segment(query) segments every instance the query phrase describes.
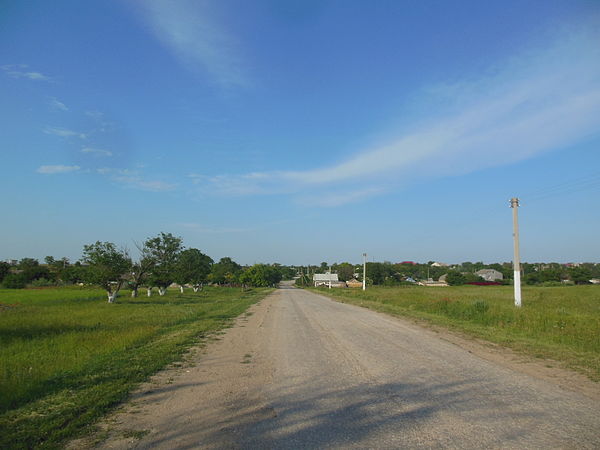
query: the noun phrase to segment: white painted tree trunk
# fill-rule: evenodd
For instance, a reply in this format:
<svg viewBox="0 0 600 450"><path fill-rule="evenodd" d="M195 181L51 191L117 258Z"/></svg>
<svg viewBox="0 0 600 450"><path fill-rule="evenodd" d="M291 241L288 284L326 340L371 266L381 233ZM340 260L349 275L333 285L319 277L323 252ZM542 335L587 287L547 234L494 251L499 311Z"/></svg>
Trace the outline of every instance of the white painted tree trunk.
<svg viewBox="0 0 600 450"><path fill-rule="evenodd" d="M117 296L117 293L115 292L108 294L108 302L113 304Z"/></svg>
<svg viewBox="0 0 600 450"><path fill-rule="evenodd" d="M193 285L193 290L196 294L199 290L199 286L195 285L194 287Z"/></svg>
<svg viewBox="0 0 600 450"><path fill-rule="evenodd" d="M138 290L139 289L135 288L133 289L132 289L131 293L131 297L135 297L134 298L138 296Z"/></svg>
<svg viewBox="0 0 600 450"><path fill-rule="evenodd" d="M180 286L180 293L183 294L184 292L184 288L181 284Z"/></svg>
<svg viewBox="0 0 600 450"><path fill-rule="evenodd" d="M150 297L151 297L152 293L152 288L147 288L147 296Z"/></svg>
<svg viewBox="0 0 600 450"><path fill-rule="evenodd" d="M161 296L163 296L165 294L166 290L166 288L160 287L158 289L160 297Z"/></svg>

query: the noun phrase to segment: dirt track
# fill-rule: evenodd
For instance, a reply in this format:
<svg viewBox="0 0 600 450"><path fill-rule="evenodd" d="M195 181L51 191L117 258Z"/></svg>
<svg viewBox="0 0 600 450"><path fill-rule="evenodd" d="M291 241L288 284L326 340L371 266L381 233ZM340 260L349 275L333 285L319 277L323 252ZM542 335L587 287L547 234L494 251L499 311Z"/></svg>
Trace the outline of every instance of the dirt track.
<svg viewBox="0 0 600 450"><path fill-rule="evenodd" d="M569 383L570 391L559 386L566 372L545 370L542 377L529 375L536 366L530 363L517 367L519 363L471 342L460 345L460 338L452 337L454 343L416 325L357 307L338 303L302 290L280 289L254 307L218 340L192 356L187 366L166 370L143 386L121 410L103 423L104 434L98 448L415 448L600 448L600 388L592 382ZM91 441L76 441L71 448L89 445Z"/></svg>

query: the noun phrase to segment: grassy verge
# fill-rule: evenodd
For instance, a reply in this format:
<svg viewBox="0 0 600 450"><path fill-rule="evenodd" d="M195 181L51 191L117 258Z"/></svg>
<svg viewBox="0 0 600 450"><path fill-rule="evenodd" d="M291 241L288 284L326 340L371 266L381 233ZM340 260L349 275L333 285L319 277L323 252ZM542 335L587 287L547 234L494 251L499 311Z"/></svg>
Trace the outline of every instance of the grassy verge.
<svg viewBox="0 0 600 450"><path fill-rule="evenodd" d="M56 448L66 439L76 434L125 398L132 388L165 366L180 359L185 350L208 334L225 327L236 317L268 293L269 289L256 289L244 292L233 288L208 288L199 294L170 292L165 296L129 298L125 291L116 304L108 304L102 290L76 288L58 288L37 290L0 290L0 424L0 448Z"/></svg>
<svg viewBox="0 0 600 450"><path fill-rule="evenodd" d="M593 380L600 381L600 286L542 287L523 287L523 307L514 308L512 286L414 287L372 287L364 291L357 289L310 289L341 301L350 303L394 315L411 317L463 332L473 336L504 345L533 356L560 361L566 366L584 373Z"/></svg>

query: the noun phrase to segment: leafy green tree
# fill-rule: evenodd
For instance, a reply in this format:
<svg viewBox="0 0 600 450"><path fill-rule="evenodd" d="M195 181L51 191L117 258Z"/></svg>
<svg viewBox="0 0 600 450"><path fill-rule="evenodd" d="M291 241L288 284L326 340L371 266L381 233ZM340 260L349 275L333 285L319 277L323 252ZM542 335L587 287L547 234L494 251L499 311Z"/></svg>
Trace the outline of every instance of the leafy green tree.
<svg viewBox="0 0 600 450"><path fill-rule="evenodd" d="M211 281L218 284L231 284L237 281L238 277L243 268L229 257L222 257L217 264L213 264L210 277Z"/></svg>
<svg viewBox="0 0 600 450"><path fill-rule="evenodd" d="M85 272L85 277L86 281L92 284L96 284L106 290L108 297L108 302L113 303L123 283L132 263L130 258L125 250L118 250L114 243L97 241L96 243L84 246L82 261L88 266Z"/></svg>
<svg viewBox="0 0 600 450"><path fill-rule="evenodd" d="M169 285L173 283L175 278L177 261L180 253L183 249L182 238L174 236L170 233L161 232L157 237L151 238L145 241L145 245L148 251L148 256L153 260L153 266L149 278L149 283L154 286L158 286L160 296L164 295Z"/></svg>
<svg viewBox="0 0 600 450"><path fill-rule="evenodd" d="M63 282L72 284L84 282L86 278L86 267L82 266L80 262L76 262L75 264L68 265L62 270L60 274L60 278Z"/></svg>
<svg viewBox="0 0 600 450"><path fill-rule="evenodd" d="M213 260L208 256L204 254L199 250L194 248L190 248L181 252L176 265L175 280L180 286L181 293L183 293L183 285L189 283L193 285L194 292L197 292L207 280L210 273Z"/></svg>
<svg viewBox="0 0 600 450"><path fill-rule="evenodd" d="M240 282L256 287L264 287L273 286L279 283L282 278L281 272L275 267L263 264L256 264L245 270L240 276Z"/></svg>
<svg viewBox="0 0 600 450"><path fill-rule="evenodd" d="M138 291L140 286L148 284L150 274L155 265L155 260L150 253L146 243L147 241L140 245L136 243L136 247L138 248L140 254L138 259L132 264L128 283L131 290L131 297L138 297ZM148 286L148 296L151 296L151 286Z"/></svg>
<svg viewBox="0 0 600 450"><path fill-rule="evenodd" d="M22 258L17 265L17 268L24 271L30 269L34 267L38 267L40 262L36 259L32 258Z"/></svg>
<svg viewBox="0 0 600 450"><path fill-rule="evenodd" d="M588 284L590 279L592 278L590 270L585 267L573 267L568 269L568 274L571 280L576 284Z"/></svg>
<svg viewBox="0 0 600 450"><path fill-rule="evenodd" d="M338 275L338 279L341 281L347 281L351 280L354 276L355 271L354 270L354 266L346 261L335 266L335 270L336 270Z"/></svg>
<svg viewBox="0 0 600 450"><path fill-rule="evenodd" d="M2 283L3 287L10 289L21 289L26 287L27 281L23 273L8 273L4 278Z"/></svg>
<svg viewBox="0 0 600 450"><path fill-rule="evenodd" d="M446 282L450 285L462 285L466 283L466 277L462 273L455 270L450 270L447 275Z"/></svg>
<svg viewBox="0 0 600 450"><path fill-rule="evenodd" d="M9 264L5 262L0 262L0 284L4 279L10 272L10 268L11 268L10 264Z"/></svg>

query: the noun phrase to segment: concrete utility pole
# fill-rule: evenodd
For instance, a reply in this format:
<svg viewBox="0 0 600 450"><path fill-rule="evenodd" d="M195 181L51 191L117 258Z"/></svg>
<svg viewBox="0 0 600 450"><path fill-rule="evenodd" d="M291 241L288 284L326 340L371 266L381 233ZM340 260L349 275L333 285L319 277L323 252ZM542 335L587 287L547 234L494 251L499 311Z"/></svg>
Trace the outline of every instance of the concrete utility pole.
<svg viewBox="0 0 600 450"><path fill-rule="evenodd" d="M363 285L362 287L363 291L366 290L366 265L367 253L363 253Z"/></svg>
<svg viewBox="0 0 600 450"><path fill-rule="evenodd" d="M520 307L521 305L521 281L520 264L519 241L518 215L519 199L517 198L512 198L510 202L513 210L513 227L514 249L514 258L513 262L514 276L514 290L515 306Z"/></svg>

